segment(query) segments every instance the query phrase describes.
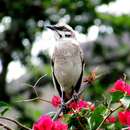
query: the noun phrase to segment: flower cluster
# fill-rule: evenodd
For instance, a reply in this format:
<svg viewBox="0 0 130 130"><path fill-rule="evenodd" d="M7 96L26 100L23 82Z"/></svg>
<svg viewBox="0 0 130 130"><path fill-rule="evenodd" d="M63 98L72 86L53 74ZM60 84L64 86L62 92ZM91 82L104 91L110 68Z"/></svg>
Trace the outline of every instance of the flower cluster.
<svg viewBox="0 0 130 130"><path fill-rule="evenodd" d="M33 126L33 130L68 130L68 126L67 125L62 123L60 120L54 121L52 120L50 116L46 115L45 115L41 117L38 122L36 122Z"/></svg>
<svg viewBox="0 0 130 130"><path fill-rule="evenodd" d="M89 109L94 110L95 108L94 104L93 104L90 102L85 101L81 100L77 101L78 102L75 101L71 102L68 106L69 108L74 110L79 111L82 109L84 109L88 110Z"/></svg>
<svg viewBox="0 0 130 130"><path fill-rule="evenodd" d="M60 96L53 96L52 101L51 99L51 104L55 107L59 107L61 103L61 99Z"/></svg>
<svg viewBox="0 0 130 130"><path fill-rule="evenodd" d="M124 128L130 130L130 85L121 79L120 79L116 81L111 89L109 89L109 97L108 95L105 97L104 104L97 104L96 108L95 105L92 103L91 102L80 99L77 101L73 101L66 105L66 113L60 114L59 115L58 119L55 121L53 121L51 117L47 115L42 116L39 120L39 121L34 124L33 126L33 130L66 130L70 129L79 130L88 129L91 127L93 128L91 129L96 129L100 127L102 130L102 128L105 129L109 127L110 125L111 129L116 129L118 126L120 130L121 129ZM51 103L55 108L59 107L60 110L61 104L61 100L60 96L53 96ZM61 121L68 123L66 124L62 123ZM111 114L109 110L109 109L113 111L112 112ZM120 92L115 92L117 91L122 91ZM97 121L98 123L100 125L97 125ZM106 117L105 119L104 121L104 117ZM112 113L114 113L115 111L115 114Z"/></svg>
<svg viewBox="0 0 130 130"><path fill-rule="evenodd" d="M110 92L121 91L127 93L127 95L130 95L130 85L126 83L126 82L121 79L120 79L116 81L114 85L115 86L111 88L110 91Z"/></svg>
<svg viewBox="0 0 130 130"><path fill-rule="evenodd" d="M94 104L90 103L92 102L83 101L85 100L81 100L77 101L74 101L67 105L69 106L66 106L70 109L77 110L75 111L80 111L82 109L89 109L94 110L95 108ZM53 96L51 102L51 104L55 107L59 107L61 104L61 100L60 96Z"/></svg>
<svg viewBox="0 0 130 130"><path fill-rule="evenodd" d="M125 125L130 126L130 111L122 111L124 112L119 112L118 115L119 122L123 125Z"/></svg>

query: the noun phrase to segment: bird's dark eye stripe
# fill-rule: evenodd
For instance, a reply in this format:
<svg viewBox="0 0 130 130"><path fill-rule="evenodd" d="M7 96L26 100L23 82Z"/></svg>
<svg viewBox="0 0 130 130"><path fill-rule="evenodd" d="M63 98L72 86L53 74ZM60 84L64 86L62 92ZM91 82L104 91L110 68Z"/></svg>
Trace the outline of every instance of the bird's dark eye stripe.
<svg viewBox="0 0 130 130"><path fill-rule="evenodd" d="M69 34L65 34L66 37L71 37L71 35Z"/></svg>
<svg viewBox="0 0 130 130"><path fill-rule="evenodd" d="M60 31L66 31L70 32L70 30L69 30L63 26L58 26L60 27L56 26L55 25L55 29L59 30Z"/></svg>
<svg viewBox="0 0 130 130"><path fill-rule="evenodd" d="M61 27L54 26L56 27L54 28L60 31L63 31L64 27L61 26Z"/></svg>

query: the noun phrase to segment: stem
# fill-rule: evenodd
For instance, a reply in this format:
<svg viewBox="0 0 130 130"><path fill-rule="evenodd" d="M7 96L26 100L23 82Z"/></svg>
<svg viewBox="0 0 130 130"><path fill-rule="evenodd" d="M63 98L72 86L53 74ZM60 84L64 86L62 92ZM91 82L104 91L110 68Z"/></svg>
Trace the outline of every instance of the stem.
<svg viewBox="0 0 130 130"><path fill-rule="evenodd" d="M2 123L0 123L0 126L4 126L2 127L8 130L14 130Z"/></svg>
<svg viewBox="0 0 130 130"><path fill-rule="evenodd" d="M56 120L62 111L62 107L61 107L54 116L53 119L54 120Z"/></svg>
<svg viewBox="0 0 130 130"><path fill-rule="evenodd" d="M100 128L108 117L114 112L123 106L121 103L118 107L112 110L110 110L110 112L102 121L96 130L99 130Z"/></svg>
<svg viewBox="0 0 130 130"><path fill-rule="evenodd" d="M27 99L19 101L16 102L27 102L31 101L40 100L44 102L50 103L51 105L51 102L43 99L39 97L35 97L37 98Z"/></svg>
<svg viewBox="0 0 130 130"><path fill-rule="evenodd" d="M26 126L15 120L7 117L0 116L0 119L2 119L10 121L14 123L20 127L25 129L26 130L32 130L32 129Z"/></svg>

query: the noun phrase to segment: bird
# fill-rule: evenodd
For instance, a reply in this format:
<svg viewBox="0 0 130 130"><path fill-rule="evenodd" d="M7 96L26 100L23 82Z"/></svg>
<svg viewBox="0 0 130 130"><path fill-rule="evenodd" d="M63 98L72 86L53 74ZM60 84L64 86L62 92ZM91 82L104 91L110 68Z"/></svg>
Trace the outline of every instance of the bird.
<svg viewBox="0 0 130 130"><path fill-rule="evenodd" d="M70 98L71 99L74 94L74 93L78 93L81 85L83 75L84 65L84 59L83 52L76 38L75 32L72 27L67 24L63 23L58 23L54 25L51 25L45 26L54 32L54 37L56 42L51 55L52 74L52 77L54 85L63 101L63 102L67 102Z"/></svg>

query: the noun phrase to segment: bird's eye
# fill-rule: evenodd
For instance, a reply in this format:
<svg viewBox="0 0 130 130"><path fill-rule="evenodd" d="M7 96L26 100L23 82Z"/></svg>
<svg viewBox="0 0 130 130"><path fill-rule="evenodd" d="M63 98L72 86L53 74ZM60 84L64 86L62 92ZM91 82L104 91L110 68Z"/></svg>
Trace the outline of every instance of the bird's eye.
<svg viewBox="0 0 130 130"><path fill-rule="evenodd" d="M71 35L69 34L65 34L65 37L71 37Z"/></svg>

